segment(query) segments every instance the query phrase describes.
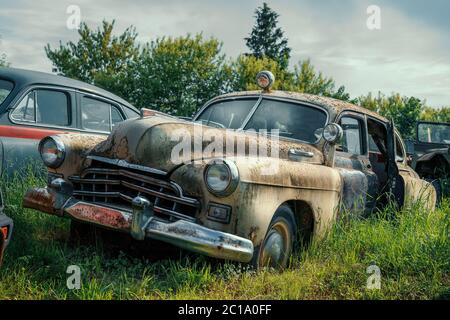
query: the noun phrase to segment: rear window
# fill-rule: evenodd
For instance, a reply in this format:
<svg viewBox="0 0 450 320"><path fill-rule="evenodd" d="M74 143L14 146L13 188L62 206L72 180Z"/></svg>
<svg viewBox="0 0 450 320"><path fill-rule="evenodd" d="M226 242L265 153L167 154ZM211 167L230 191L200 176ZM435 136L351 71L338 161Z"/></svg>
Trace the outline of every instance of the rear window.
<svg viewBox="0 0 450 320"><path fill-rule="evenodd" d="M82 108L82 125L84 129L95 131L111 132L115 125L123 121L124 119L118 108L108 102L84 96L82 99L81 110Z"/></svg>
<svg viewBox="0 0 450 320"><path fill-rule="evenodd" d="M0 79L0 105L2 104L4 100L5 100L12 90L14 86L14 85L12 82Z"/></svg>

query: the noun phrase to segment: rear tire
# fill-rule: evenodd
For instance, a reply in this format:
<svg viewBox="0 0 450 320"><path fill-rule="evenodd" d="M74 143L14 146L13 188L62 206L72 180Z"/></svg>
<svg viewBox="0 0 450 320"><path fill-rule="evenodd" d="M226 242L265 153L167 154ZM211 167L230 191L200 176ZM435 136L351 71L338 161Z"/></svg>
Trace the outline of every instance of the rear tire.
<svg viewBox="0 0 450 320"><path fill-rule="evenodd" d="M440 204L442 199L442 191L441 182L439 179L435 179L435 180L428 181L431 183L434 188L436 192L436 206L437 208Z"/></svg>
<svg viewBox="0 0 450 320"><path fill-rule="evenodd" d="M281 205L276 211L269 226L268 230L264 239L259 246L255 247L252 264L256 269L266 268L267 267L282 270L287 267L293 250L297 232L297 224L293 212L290 207L286 205Z"/></svg>

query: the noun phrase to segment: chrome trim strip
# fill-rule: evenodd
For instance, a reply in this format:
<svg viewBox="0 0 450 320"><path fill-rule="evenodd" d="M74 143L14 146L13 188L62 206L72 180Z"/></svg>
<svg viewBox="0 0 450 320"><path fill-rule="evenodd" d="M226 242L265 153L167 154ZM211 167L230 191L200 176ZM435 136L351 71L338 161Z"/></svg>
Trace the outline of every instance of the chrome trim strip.
<svg viewBox="0 0 450 320"><path fill-rule="evenodd" d="M140 165L130 163L125 160L119 159L112 159L104 157L89 155L91 156L87 156L87 158L93 160L109 164L114 165L125 168L137 170L149 173L160 175L167 175L167 172L166 172L162 170L152 168Z"/></svg>

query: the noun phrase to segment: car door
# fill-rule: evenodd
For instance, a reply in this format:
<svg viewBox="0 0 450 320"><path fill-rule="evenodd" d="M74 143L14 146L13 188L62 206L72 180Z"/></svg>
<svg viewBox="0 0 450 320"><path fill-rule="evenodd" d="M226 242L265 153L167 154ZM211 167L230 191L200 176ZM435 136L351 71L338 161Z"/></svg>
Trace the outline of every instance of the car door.
<svg viewBox="0 0 450 320"><path fill-rule="evenodd" d="M74 92L68 89L49 86L33 86L24 90L15 101L8 112L3 115L1 130L1 143L3 150L3 168L2 173L9 175L19 170L18 172L27 171L30 163L40 163L38 148L39 140L48 135L63 133L77 130L74 119L76 102Z"/></svg>
<svg viewBox="0 0 450 320"><path fill-rule="evenodd" d="M423 201L429 209L433 209L436 201L435 198L435 194L430 184L420 178L418 174L409 166L407 164L407 157L404 143L399 133L395 131L395 156L396 162L399 172L400 179L403 186L403 190L401 190L403 199L403 205L408 206L412 205L416 201Z"/></svg>
<svg viewBox="0 0 450 320"><path fill-rule="evenodd" d="M399 207L403 206L405 197L404 191L405 193L404 181L400 175L399 168L397 164L396 151L396 141L395 126L393 120L390 120L387 124L387 139L386 143L387 153L387 175L388 177L385 191L387 192L388 200L394 203Z"/></svg>
<svg viewBox="0 0 450 320"><path fill-rule="evenodd" d="M344 112L339 117L337 121L341 126L343 130L343 137L340 143L336 145L335 167L338 169L343 181L340 212L349 211L357 215L369 214L374 209L376 202L376 191L378 188L378 182L376 174L372 172L367 150L367 130L365 116L361 114L350 112Z"/></svg>

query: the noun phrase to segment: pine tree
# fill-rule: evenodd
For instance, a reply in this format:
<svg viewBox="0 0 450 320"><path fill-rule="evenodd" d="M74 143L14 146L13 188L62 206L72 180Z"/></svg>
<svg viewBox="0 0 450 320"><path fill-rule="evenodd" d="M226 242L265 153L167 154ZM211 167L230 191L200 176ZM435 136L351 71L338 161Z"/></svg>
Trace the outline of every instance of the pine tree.
<svg viewBox="0 0 450 320"><path fill-rule="evenodd" d="M277 61L280 66L285 69L288 67L291 49L288 46L288 41L280 27L277 27L279 14L274 11L264 2L262 7L258 7L255 11L256 22L249 37L245 38L247 47L252 51L252 55L258 58L267 57Z"/></svg>

